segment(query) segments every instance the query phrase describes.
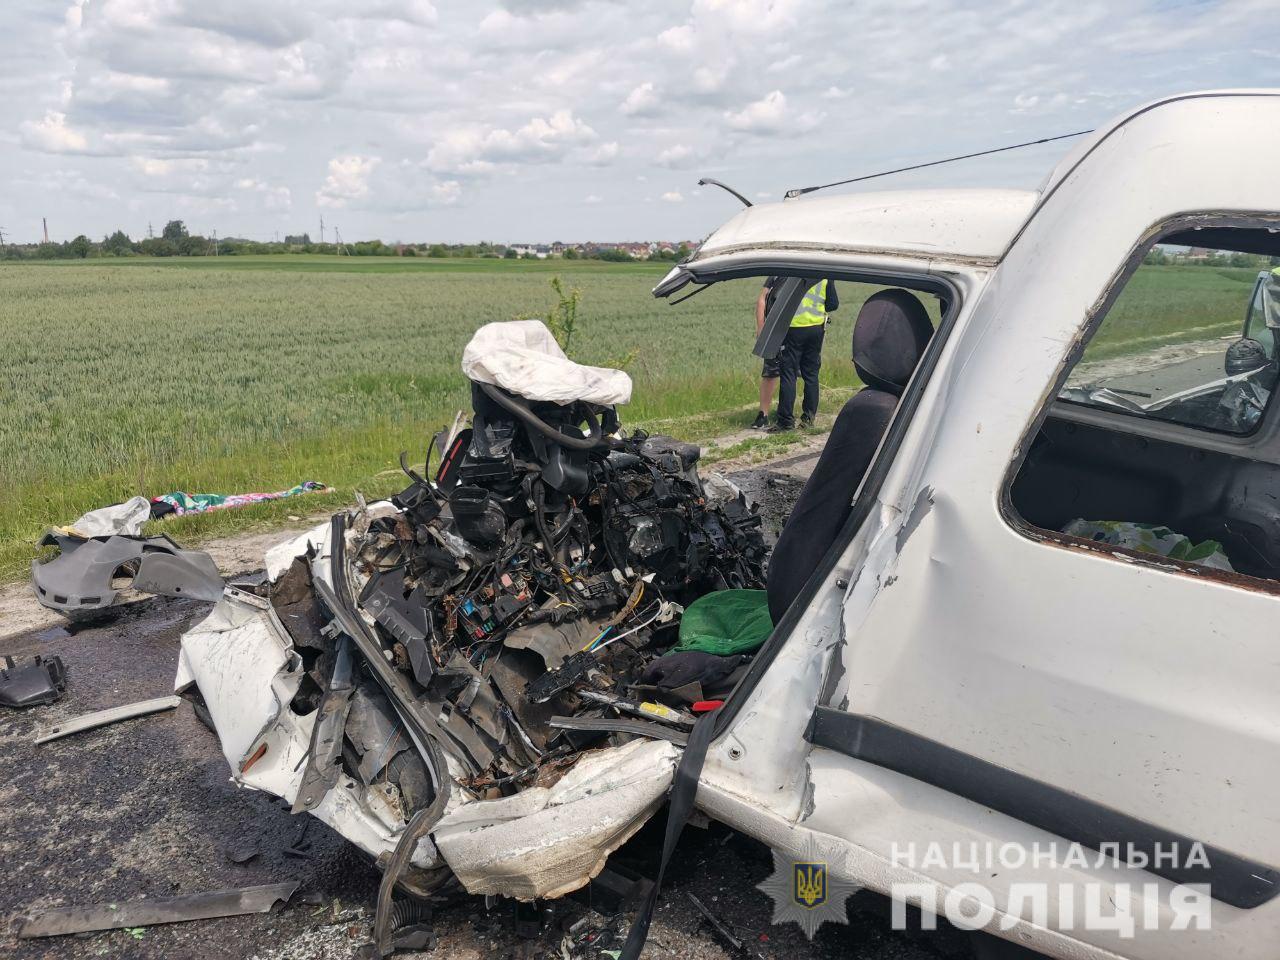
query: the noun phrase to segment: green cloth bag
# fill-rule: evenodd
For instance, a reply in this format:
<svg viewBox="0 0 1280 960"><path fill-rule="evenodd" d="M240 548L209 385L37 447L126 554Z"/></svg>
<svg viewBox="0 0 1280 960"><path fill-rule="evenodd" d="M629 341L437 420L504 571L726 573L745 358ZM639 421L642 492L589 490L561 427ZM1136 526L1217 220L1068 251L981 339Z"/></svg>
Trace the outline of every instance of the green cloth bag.
<svg viewBox="0 0 1280 960"><path fill-rule="evenodd" d="M680 624L679 639L672 649L676 651L699 651L722 656L751 653L759 649L774 628L768 609L767 592L763 590L727 589L708 594L691 603L685 611Z"/></svg>

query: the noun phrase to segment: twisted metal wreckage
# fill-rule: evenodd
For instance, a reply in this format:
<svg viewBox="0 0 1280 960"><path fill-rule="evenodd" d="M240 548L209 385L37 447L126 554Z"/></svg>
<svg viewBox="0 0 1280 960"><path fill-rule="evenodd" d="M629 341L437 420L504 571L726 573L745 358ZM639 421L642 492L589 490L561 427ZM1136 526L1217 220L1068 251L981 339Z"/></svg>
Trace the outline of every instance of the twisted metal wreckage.
<svg viewBox="0 0 1280 960"><path fill-rule="evenodd" d="M432 480L403 464L411 483L388 501L358 505L267 555L268 582L257 594L229 588L207 618L183 637L176 689L206 705L236 783L273 793L321 819L378 861L385 874L378 915L384 925L393 886L425 896L455 875L472 894L499 894L524 900L562 895L584 885L661 804L700 703L729 689L745 665L738 656L676 688L652 663L676 643L683 606L714 590L761 587L766 552L756 512L730 484L699 479L697 447L663 436L620 431L615 405L630 399L627 375L568 362L537 321L483 327L463 358L473 393L473 426L437 440L444 456Z"/></svg>

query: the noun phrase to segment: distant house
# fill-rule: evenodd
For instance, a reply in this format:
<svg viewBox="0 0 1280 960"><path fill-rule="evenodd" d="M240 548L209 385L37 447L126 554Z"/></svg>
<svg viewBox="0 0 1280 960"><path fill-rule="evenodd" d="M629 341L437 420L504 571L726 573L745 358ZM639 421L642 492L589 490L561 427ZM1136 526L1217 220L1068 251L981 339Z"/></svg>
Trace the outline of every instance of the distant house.
<svg viewBox="0 0 1280 960"><path fill-rule="evenodd" d="M529 244L517 243L508 245L508 249L513 250L517 256L524 257L529 256L544 259L550 254L550 246L543 244Z"/></svg>

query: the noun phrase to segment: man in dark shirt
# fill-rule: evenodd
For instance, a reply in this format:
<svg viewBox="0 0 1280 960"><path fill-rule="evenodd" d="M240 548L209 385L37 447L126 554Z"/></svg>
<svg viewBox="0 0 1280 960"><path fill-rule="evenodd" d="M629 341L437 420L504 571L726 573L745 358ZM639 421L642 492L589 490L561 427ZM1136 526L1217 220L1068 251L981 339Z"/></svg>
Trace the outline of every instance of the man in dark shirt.
<svg viewBox="0 0 1280 960"><path fill-rule="evenodd" d="M772 397L774 382L770 382L771 375L776 378L779 396L775 422L768 430L775 432L795 429L794 408L797 380L804 379L804 391L801 424L812 427L818 407L821 354L828 314L839 308L839 299L834 280L819 280L807 290L793 317L781 350L775 361L765 361L760 392L761 410L753 427L763 427L768 404ZM781 277L769 277L757 302L757 331L761 329L780 287Z"/></svg>

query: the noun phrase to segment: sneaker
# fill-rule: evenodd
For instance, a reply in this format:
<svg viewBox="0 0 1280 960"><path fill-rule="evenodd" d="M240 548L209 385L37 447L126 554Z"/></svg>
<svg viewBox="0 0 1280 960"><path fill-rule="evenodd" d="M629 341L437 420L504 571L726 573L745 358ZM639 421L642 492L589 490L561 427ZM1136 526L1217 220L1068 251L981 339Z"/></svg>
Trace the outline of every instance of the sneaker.
<svg viewBox="0 0 1280 960"><path fill-rule="evenodd" d="M768 416L763 412L758 412L754 422L750 425L750 429L763 430L767 428L768 424Z"/></svg>
<svg viewBox="0 0 1280 960"><path fill-rule="evenodd" d="M802 415L800 422L801 429L809 429L814 427L814 418L807 415Z"/></svg>
<svg viewBox="0 0 1280 960"><path fill-rule="evenodd" d="M790 425L785 425L776 422L768 427L765 432L768 433L773 434L785 432L790 432L795 429L794 424Z"/></svg>

